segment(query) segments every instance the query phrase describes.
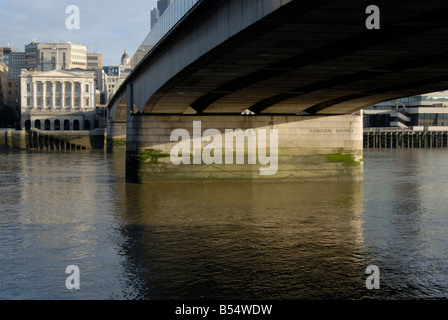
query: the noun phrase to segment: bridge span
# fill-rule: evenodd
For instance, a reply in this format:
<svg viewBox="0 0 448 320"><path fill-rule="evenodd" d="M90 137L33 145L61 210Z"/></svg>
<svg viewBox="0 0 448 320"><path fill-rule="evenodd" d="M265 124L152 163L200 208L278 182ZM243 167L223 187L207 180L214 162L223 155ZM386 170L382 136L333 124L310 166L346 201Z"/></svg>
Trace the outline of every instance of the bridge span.
<svg viewBox="0 0 448 320"><path fill-rule="evenodd" d="M448 5L444 0L413 1L383 0L374 2L360 0L191 0L187 1L177 0L165 13L142 45L152 48L134 69L109 104L109 139L126 138L127 158L127 173L129 181L156 180L185 180L189 181L220 180L274 180L362 179L362 155L363 139L361 109L379 102L448 88L448 29L446 16ZM272 134L276 131L278 135L278 170L273 175L259 175L260 164L249 163L251 148L244 147L246 163L227 164L223 161L194 162L195 153L207 151L213 157L220 147L211 141L226 142L225 130L238 129L254 129L255 135L265 129ZM174 141L172 134L175 129L184 129L190 139L189 160L174 165L172 150L179 146L180 136ZM371 16L365 9L372 4L377 5L379 29L367 29L366 20ZM200 148L194 148L194 123L201 123Z"/></svg>

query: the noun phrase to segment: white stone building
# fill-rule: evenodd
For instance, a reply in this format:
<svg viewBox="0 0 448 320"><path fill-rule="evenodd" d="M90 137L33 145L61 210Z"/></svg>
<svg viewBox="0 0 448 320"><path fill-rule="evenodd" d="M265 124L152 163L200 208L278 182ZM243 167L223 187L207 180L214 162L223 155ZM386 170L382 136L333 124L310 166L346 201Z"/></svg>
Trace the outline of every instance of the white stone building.
<svg viewBox="0 0 448 320"><path fill-rule="evenodd" d="M95 122L95 77L94 72L86 71L71 71L63 70L41 71L30 71L22 70L21 75L21 114L22 128L27 130L34 128L45 130L93 130Z"/></svg>
<svg viewBox="0 0 448 320"><path fill-rule="evenodd" d="M104 74L104 78L103 89L106 95L106 100L108 101L110 100L132 70L131 64L131 60L126 50L125 50L121 58L119 66L107 66L103 67Z"/></svg>

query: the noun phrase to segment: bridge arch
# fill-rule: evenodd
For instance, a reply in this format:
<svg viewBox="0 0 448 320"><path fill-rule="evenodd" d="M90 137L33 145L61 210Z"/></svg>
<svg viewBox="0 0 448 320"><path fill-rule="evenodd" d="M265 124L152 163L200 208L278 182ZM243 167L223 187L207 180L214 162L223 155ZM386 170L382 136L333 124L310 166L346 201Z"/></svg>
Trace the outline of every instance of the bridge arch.
<svg viewBox="0 0 448 320"><path fill-rule="evenodd" d="M448 88L448 80L444 71L448 66L448 46L438 39L448 25L440 13L448 11L448 5L440 0L433 0L417 5L418 10L404 6L397 1L381 2L381 16L394 16L394 19L384 19L380 30L368 30L365 26L365 9L370 2L362 0L355 3L348 0L304 1L278 1L204 0L198 2L151 50L130 74L111 101L116 109L118 101L127 96L127 87L132 88L132 99L139 112L157 114L241 114L246 108L257 114L323 114L349 114L379 102ZM427 40L425 46L415 46L423 37ZM411 45L413 50L403 50Z"/></svg>
<svg viewBox="0 0 448 320"><path fill-rule="evenodd" d="M163 154L170 154L169 129L174 129L178 122L194 119L205 122L208 127L223 129L227 126L251 124L283 130L282 151L288 153L283 170L286 178L295 175L305 163L320 163L322 155L347 153L355 159L362 158L362 122L359 110L379 102L430 92L447 90L448 86L448 43L440 40L448 29L448 21L442 12L448 12L448 5L443 0L430 0L407 7L395 0L378 3L383 18L380 30L368 30L365 25L365 8L371 3L366 0L281 1L259 0L200 0L155 45L125 80L109 103L109 131L115 136L119 121L127 140L127 154L138 154L146 149L158 150ZM328 156L320 167L324 169L337 165ZM144 172L137 168L135 177L153 173L152 168ZM302 163L295 160L311 156L315 157ZM184 129L191 129L191 125L184 122ZM242 116L246 109L251 116ZM153 131L154 123L161 126ZM129 163L130 169L136 163ZM204 167L203 173L210 168Z"/></svg>

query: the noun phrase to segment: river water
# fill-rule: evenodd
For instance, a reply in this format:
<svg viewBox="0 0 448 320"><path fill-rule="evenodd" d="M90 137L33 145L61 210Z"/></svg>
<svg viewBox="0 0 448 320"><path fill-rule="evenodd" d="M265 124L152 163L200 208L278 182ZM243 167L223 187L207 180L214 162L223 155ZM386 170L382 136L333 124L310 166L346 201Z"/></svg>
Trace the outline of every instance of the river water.
<svg viewBox="0 0 448 320"><path fill-rule="evenodd" d="M237 183L227 184L125 184L124 179L124 156L92 152L59 153L29 152L0 153L0 299L272 299L425 299L448 298L448 150L389 150L385 151L366 151L364 158L365 179L361 182L258 184ZM78 266L80 273L80 290L66 289L66 268L70 265ZM380 288L371 290L366 288L366 268L371 265L378 266Z"/></svg>

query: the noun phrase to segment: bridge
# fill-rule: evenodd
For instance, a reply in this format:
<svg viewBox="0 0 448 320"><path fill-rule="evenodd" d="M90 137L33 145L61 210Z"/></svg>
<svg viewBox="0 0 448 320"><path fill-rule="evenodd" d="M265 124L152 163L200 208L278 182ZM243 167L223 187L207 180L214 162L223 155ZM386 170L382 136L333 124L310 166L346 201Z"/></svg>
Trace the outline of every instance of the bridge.
<svg viewBox="0 0 448 320"><path fill-rule="evenodd" d="M448 33L448 5L444 0L412 1L404 2L395 0L384 1L334 0L178 0L171 5L142 44L151 49L137 65L112 99L108 107L109 128L108 135L111 140L125 137L127 153L127 176L129 181L163 180L190 181L223 180L265 180L278 181L301 180L362 179L362 109L380 102L418 94L448 89L448 42L444 41ZM248 162L253 151L244 146L246 163L216 161L194 162L195 152L203 153L209 142L215 154L218 149L211 141L225 141L225 130L239 128L243 130L253 129L255 134L264 128L273 136L275 128L278 134L278 169L272 175L259 175L261 163ZM177 129L183 129L190 134L192 148L188 156L192 159L176 166L169 156L180 140L173 141L172 132ZM375 17L380 29L368 29L365 22L374 14L365 10L372 4L376 5L380 13ZM201 124L199 138L202 147L194 148L195 124Z"/></svg>

